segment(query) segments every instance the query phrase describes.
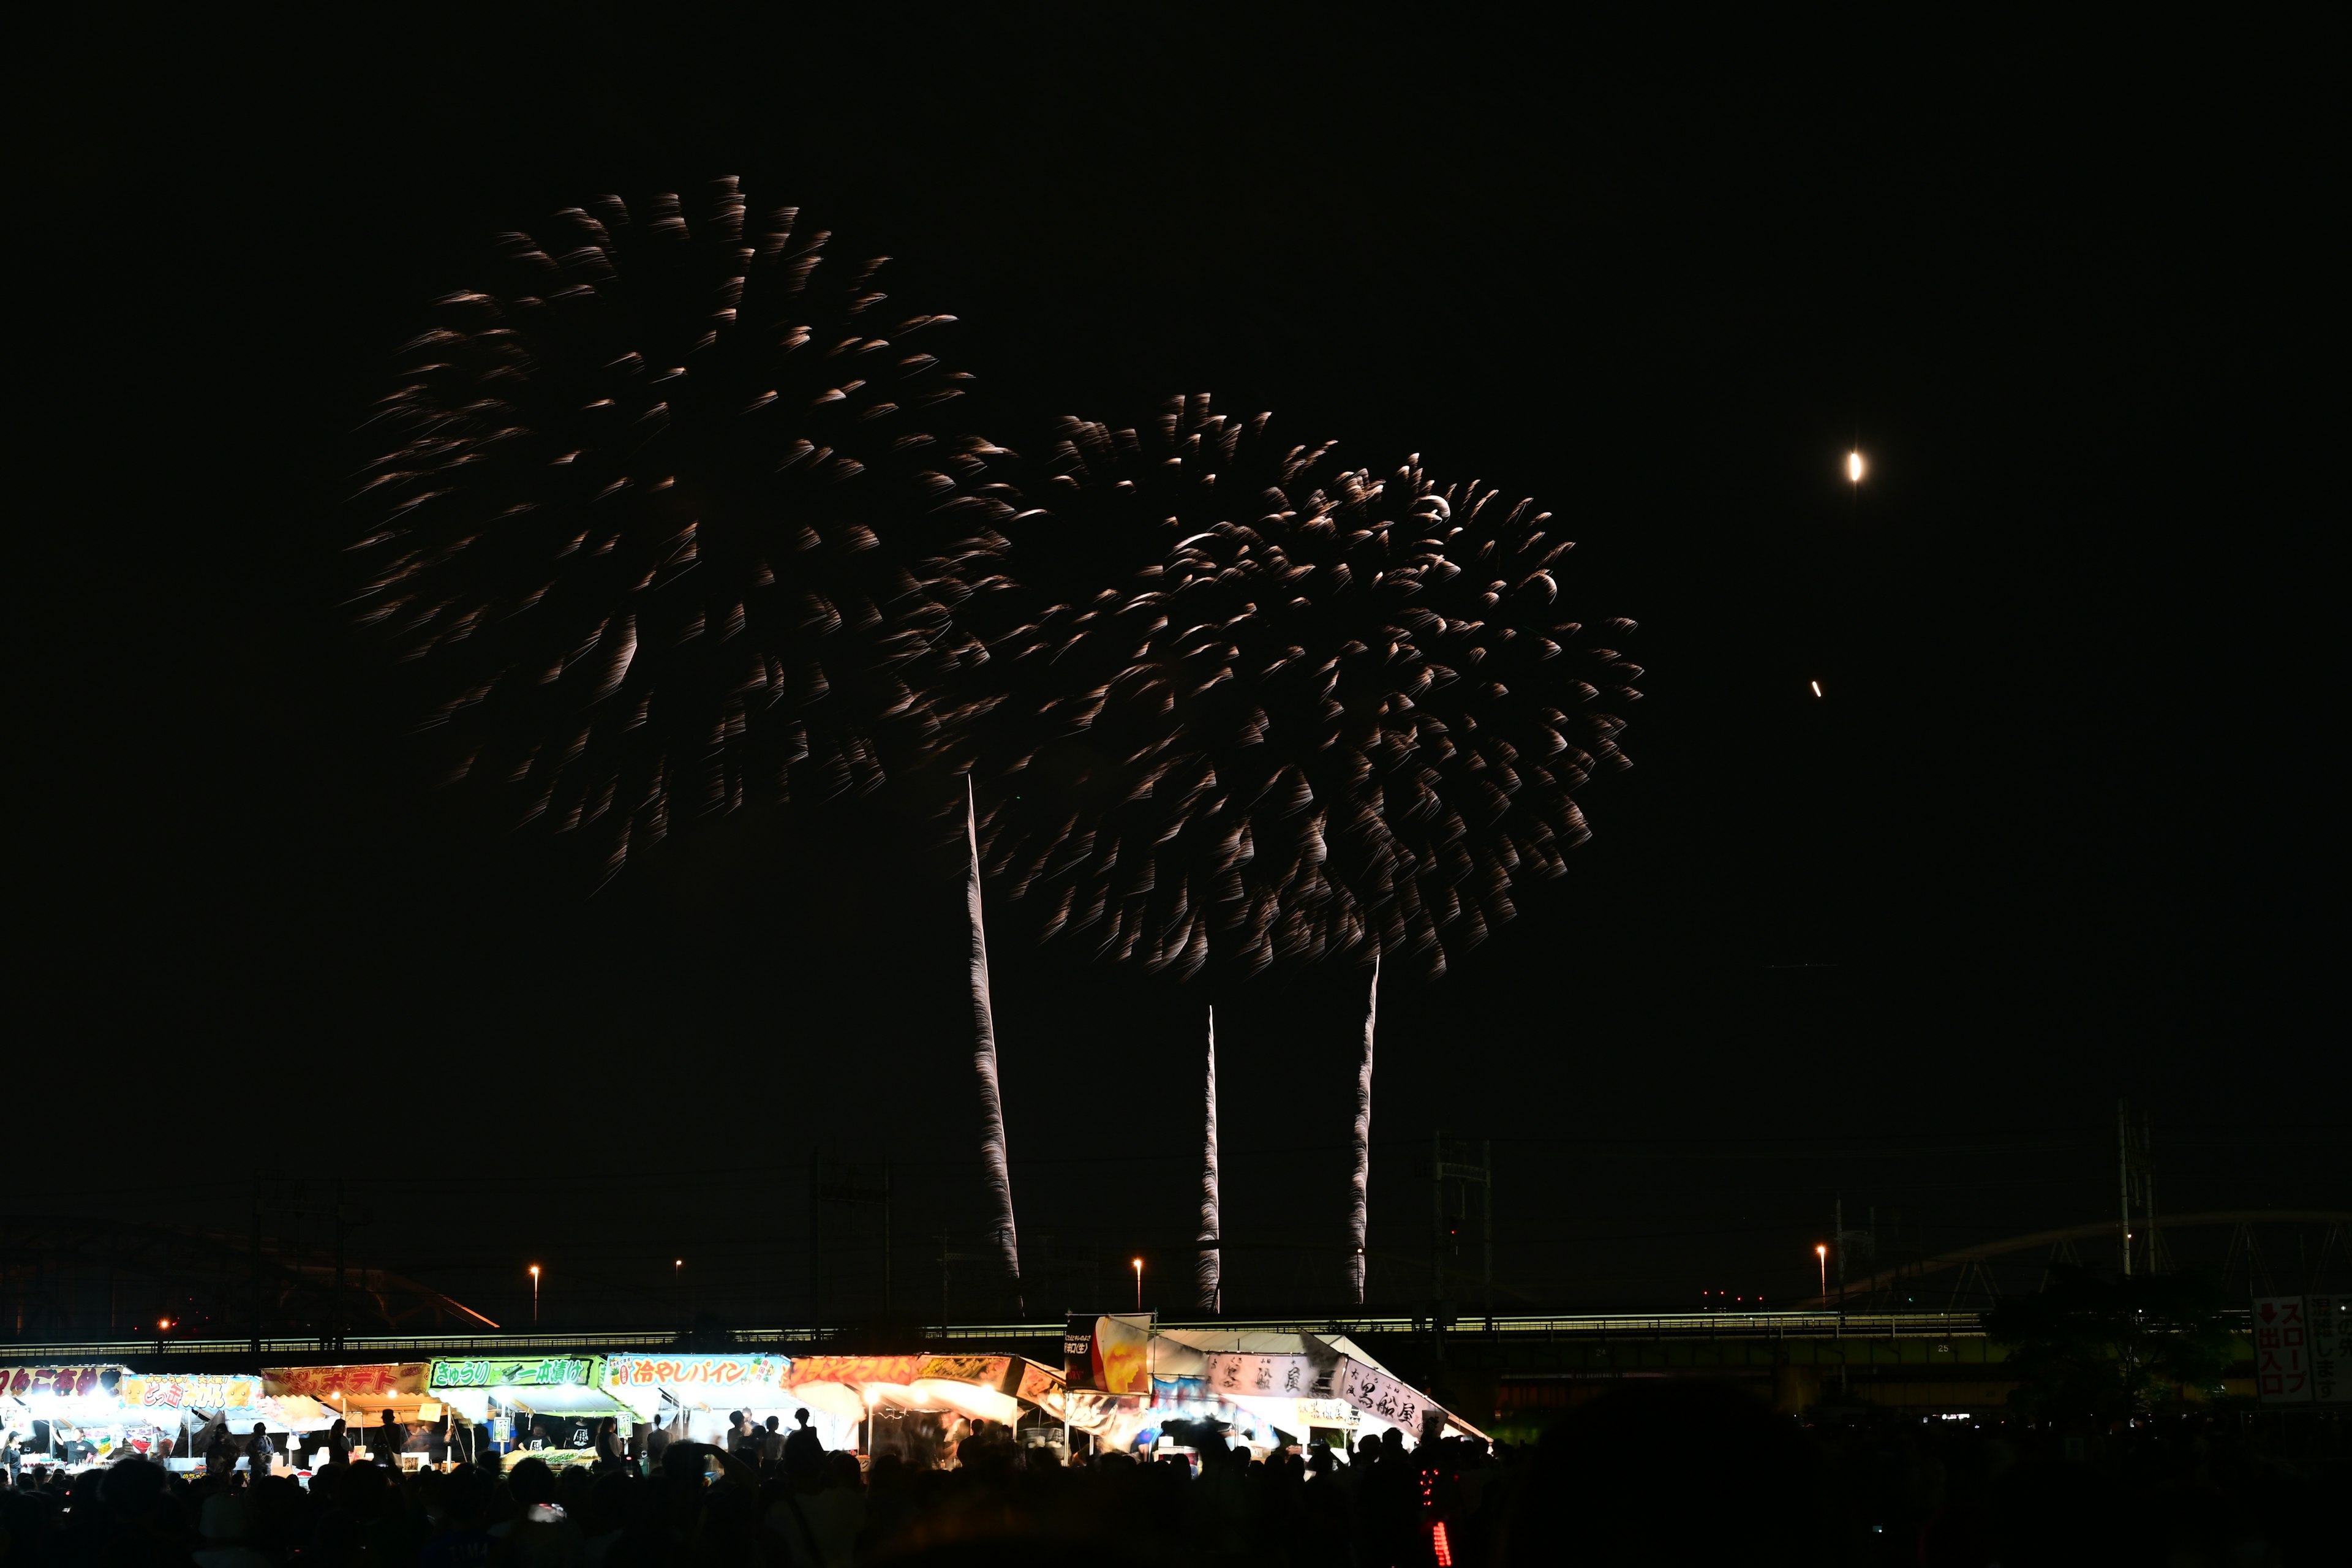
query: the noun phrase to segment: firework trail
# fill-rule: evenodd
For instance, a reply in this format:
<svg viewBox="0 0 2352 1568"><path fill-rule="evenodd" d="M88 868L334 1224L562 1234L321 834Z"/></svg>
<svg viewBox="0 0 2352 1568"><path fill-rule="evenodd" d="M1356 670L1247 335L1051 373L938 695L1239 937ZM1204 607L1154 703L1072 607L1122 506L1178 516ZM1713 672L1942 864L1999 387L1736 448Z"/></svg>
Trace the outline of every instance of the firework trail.
<svg viewBox="0 0 2352 1568"><path fill-rule="evenodd" d="M992 1211L992 1231L999 1249L1000 1260L1014 1289L1016 1311L1024 1310L1021 1298L1019 1253L1009 1171L1009 1158L999 1079L982 905L982 877L975 821L971 810L971 784L967 774L967 905L971 940L969 983L973 1018L974 1066L981 1107L984 1178Z"/></svg>
<svg viewBox="0 0 2352 1568"><path fill-rule="evenodd" d="M1171 400L1154 426L1134 430L1066 420L1038 500L1053 531L1029 515L1012 524L1016 576L1038 537L1087 549L1097 564L1134 554L1149 563L1040 598L1036 615L991 641L1019 679L1033 668L1052 696L999 714L1010 756L983 769L997 785L983 826L990 869L1016 895L1051 899L1046 931L1090 938L1100 954L1190 976L1216 959L1245 973L1282 959L1411 957L1430 973L1511 916L1515 878L1558 875L1587 829L1570 796L1601 762L1622 763L1603 693L1631 700L1636 669L1558 616L1559 560L1570 546L1527 501L1510 507L1476 481L1440 489L1412 461L1384 480L1273 436L1266 416L1235 421L1194 397ZM1360 1162L1350 1196L1349 1232L1361 1238L1365 1196ZM1358 1121L1368 1128L1370 1009Z"/></svg>
<svg viewBox="0 0 2352 1568"><path fill-rule="evenodd" d="M1376 956L1368 993L1358 1073L1351 1142L1352 1163L1349 1185L1347 1267L1352 1302L1360 1305L1364 1299L1368 1213L1371 1092L1378 998L1379 961Z"/></svg>
<svg viewBox="0 0 2352 1568"><path fill-rule="evenodd" d="M1205 1068L1205 1109L1200 1241L1202 1249L1196 1262L1196 1281L1200 1309L1210 1313L1221 1312L1221 1265L1216 1057L1213 1005L1208 1010Z"/></svg>
<svg viewBox="0 0 2352 1568"><path fill-rule="evenodd" d="M930 352L950 317L883 310L882 258L837 258L792 206L752 215L732 179L717 182L693 222L672 195L634 211L614 196L559 214L534 234L508 234L478 286L442 298L372 425L392 442L366 468L361 619L432 689L420 726L450 742L453 777L514 790L522 819L598 837L607 876L688 820L756 800L868 790L959 716L944 706L958 668L984 656L951 615L968 591L950 563L985 560L1000 542L991 528L1011 510L986 479L996 447L954 427L965 376Z"/></svg>
<svg viewBox="0 0 2352 1568"><path fill-rule="evenodd" d="M360 618L430 690L419 728L448 742L453 779L514 790L521 819L597 839L605 878L687 823L746 804L873 790L899 763L933 753L974 708L957 705L985 650L953 617L1003 543L993 526L1012 513L987 468L1002 449L959 428L966 375L938 356L950 316L884 310L883 257L842 257L791 206L754 215L730 178L716 182L692 220L674 195L634 211L615 196L559 214L535 233L505 235L477 286L443 297L370 426L391 442L366 468ZM968 897L983 1158L995 1230L1016 1292L1018 1266L977 884Z"/></svg>

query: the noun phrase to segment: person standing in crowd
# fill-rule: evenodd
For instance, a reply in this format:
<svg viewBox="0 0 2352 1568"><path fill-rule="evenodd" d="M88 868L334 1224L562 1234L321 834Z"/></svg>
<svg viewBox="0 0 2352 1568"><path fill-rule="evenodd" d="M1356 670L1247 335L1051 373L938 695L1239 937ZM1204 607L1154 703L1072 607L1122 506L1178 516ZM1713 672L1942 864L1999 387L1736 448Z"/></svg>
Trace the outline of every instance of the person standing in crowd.
<svg viewBox="0 0 2352 1568"><path fill-rule="evenodd" d="M747 1460L756 1462L758 1447L755 1431L747 1411L739 1410L730 1412L730 1426L727 1439L727 1447L730 1452Z"/></svg>
<svg viewBox="0 0 2352 1568"><path fill-rule="evenodd" d="M391 1467L396 1465L395 1456L405 1447L406 1435L404 1427L395 1421L392 1410L383 1411L378 1433L371 1443L371 1452L376 1462Z"/></svg>
<svg viewBox="0 0 2352 1568"><path fill-rule="evenodd" d="M236 1455L235 1446L225 1419L216 1418L206 1441L204 1456L207 1476L216 1479L223 1477L234 1468Z"/></svg>
<svg viewBox="0 0 2352 1568"><path fill-rule="evenodd" d="M250 1484L255 1485L269 1475L276 1447L264 1424L257 1421L254 1426L247 1447Z"/></svg>
<svg viewBox="0 0 2352 1568"><path fill-rule="evenodd" d="M341 1466L350 1464L351 1447L344 1420L340 1418L332 1423L328 1432L325 1447L328 1466Z"/></svg>
<svg viewBox="0 0 2352 1568"><path fill-rule="evenodd" d="M606 1416L597 1426L594 1440L594 1468L600 1474L624 1468L625 1458L616 1417Z"/></svg>
<svg viewBox="0 0 2352 1568"><path fill-rule="evenodd" d="M766 1418L764 1430L760 1436L760 1462L763 1469L773 1469L781 1465L786 1439L781 1430L781 1417L772 1415Z"/></svg>
<svg viewBox="0 0 2352 1568"><path fill-rule="evenodd" d="M782 1441L781 1455L786 1472L792 1474L814 1474L822 1465L824 1450L821 1439L812 1427L810 1412L804 1407L794 1410L795 1429Z"/></svg>

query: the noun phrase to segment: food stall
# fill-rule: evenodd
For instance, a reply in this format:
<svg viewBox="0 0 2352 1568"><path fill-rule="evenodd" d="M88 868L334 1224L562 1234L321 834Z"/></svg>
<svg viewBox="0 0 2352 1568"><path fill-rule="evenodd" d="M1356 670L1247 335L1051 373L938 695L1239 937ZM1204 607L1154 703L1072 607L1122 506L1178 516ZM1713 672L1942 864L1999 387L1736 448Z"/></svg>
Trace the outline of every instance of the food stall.
<svg viewBox="0 0 2352 1568"><path fill-rule="evenodd" d="M119 1365L10 1368L0 1371L0 1419L18 1434L27 1464L37 1468L60 1464L71 1471L113 1461L129 1453L163 1459L173 1469L195 1468L195 1436L215 1421L225 1421L241 1443L257 1422L278 1435L324 1430L334 1415L310 1399L272 1397L258 1373L201 1373L141 1374Z"/></svg>
<svg viewBox="0 0 2352 1568"><path fill-rule="evenodd" d="M688 1440L723 1445L730 1411L747 1411L757 1426L771 1415L780 1416L783 1430L791 1430L793 1404L783 1392L793 1360L778 1353L707 1354L668 1353L655 1355L615 1355L604 1358L603 1386L612 1398L628 1407L635 1418Z"/></svg>
<svg viewBox="0 0 2352 1568"><path fill-rule="evenodd" d="M791 1367L785 1388L794 1406L808 1408L826 1445L874 1455L893 1451L921 1468L939 1461L956 1419L986 1420L1016 1427L1024 1407L1048 1411L1060 1397L1062 1376L1057 1370L1013 1355L824 1355L797 1358Z"/></svg>
<svg viewBox="0 0 2352 1568"><path fill-rule="evenodd" d="M129 1369L109 1363L0 1368L0 1422L17 1434L26 1468L39 1470L57 1466L77 1470L111 1457L119 1446L141 1436L149 1446L162 1434L138 1431L147 1424L125 1410L121 1399L121 1383Z"/></svg>
<svg viewBox="0 0 2352 1568"><path fill-rule="evenodd" d="M1431 1436L1465 1436L1483 1441L1486 1435L1399 1379L1346 1337L1254 1331L1166 1330L1139 1316L1073 1316L1065 1337L1066 1391L1055 1413L1108 1449L1167 1445L1171 1422L1222 1422L1233 1441L1259 1453L1318 1437L1336 1447L1396 1428L1415 1443Z"/></svg>
<svg viewBox="0 0 2352 1568"><path fill-rule="evenodd" d="M445 1404L470 1423L488 1429L488 1441L509 1452L527 1450L557 1466L592 1460L594 1426L607 1415L627 1422L639 1418L635 1405L615 1396L607 1384L606 1356L543 1356L440 1358L428 1363L425 1390L432 1402Z"/></svg>
<svg viewBox="0 0 2352 1568"><path fill-rule="evenodd" d="M449 1425L447 1406L430 1394L426 1362L264 1369L263 1378L268 1397L315 1403L328 1413L328 1420L343 1419L354 1458L387 1459L412 1468L424 1465L431 1456L425 1449L408 1450L410 1428L439 1426L446 1440ZM385 1445L380 1436L389 1426L399 1447Z"/></svg>
<svg viewBox="0 0 2352 1568"><path fill-rule="evenodd" d="M262 1425L278 1441L280 1473L292 1468L289 1435L323 1432L332 1424L335 1413L308 1397L269 1394L266 1378L257 1373L173 1373L163 1375L126 1374L118 1390L126 1411L173 1439L168 1467L185 1471L202 1467L197 1439L213 1421L224 1422L241 1447L256 1424Z"/></svg>

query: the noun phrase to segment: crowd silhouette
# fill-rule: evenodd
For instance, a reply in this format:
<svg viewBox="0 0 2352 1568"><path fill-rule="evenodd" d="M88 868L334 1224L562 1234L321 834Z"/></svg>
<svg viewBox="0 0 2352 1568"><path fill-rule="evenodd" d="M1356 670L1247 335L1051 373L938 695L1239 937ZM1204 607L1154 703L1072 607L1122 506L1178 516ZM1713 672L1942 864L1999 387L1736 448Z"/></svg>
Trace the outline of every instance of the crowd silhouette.
<svg viewBox="0 0 2352 1568"><path fill-rule="evenodd" d="M646 1460L604 1443L559 1469L535 1455L415 1472L333 1458L303 1480L211 1468L179 1475L140 1457L75 1474L14 1477L0 1496L0 1563L6 1568L856 1568L866 1563L1183 1564L1187 1568L1427 1568L1566 1563L1793 1564L2291 1563L2339 1561L2345 1539L2326 1501L2348 1478L2336 1426L2288 1429L2225 1413L2166 1417L2102 1433L1898 1418L1805 1426L1727 1387L1661 1384L1622 1387L1569 1412L1538 1445L1410 1444L1392 1430L1347 1453L1289 1447L1258 1458L1207 1423L1177 1433L1189 1452L1061 1456L993 1423L973 1422L948 1469L824 1449L812 1430L750 1429L721 1446L677 1439Z"/></svg>

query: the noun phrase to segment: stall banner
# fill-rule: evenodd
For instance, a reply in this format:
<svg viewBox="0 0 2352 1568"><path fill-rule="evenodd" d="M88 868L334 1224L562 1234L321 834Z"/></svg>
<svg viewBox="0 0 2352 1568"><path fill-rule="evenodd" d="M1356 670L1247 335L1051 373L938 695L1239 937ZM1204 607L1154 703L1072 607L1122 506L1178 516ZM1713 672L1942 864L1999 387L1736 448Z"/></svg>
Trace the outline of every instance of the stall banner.
<svg viewBox="0 0 2352 1568"><path fill-rule="evenodd" d="M1385 1373L1352 1359L1343 1362L1339 1377L1339 1396L1363 1414L1375 1415L1390 1425L1416 1433L1428 1405L1424 1395Z"/></svg>
<svg viewBox="0 0 2352 1568"><path fill-rule="evenodd" d="M324 1401L341 1398L377 1399L423 1394L427 1388L427 1364L424 1363L264 1369L265 1392L274 1396L296 1395Z"/></svg>
<svg viewBox="0 0 2352 1568"><path fill-rule="evenodd" d="M1206 1381L1219 1394L1298 1398L1330 1397L1334 1392L1329 1371L1319 1374L1311 1359L1304 1353L1208 1352Z"/></svg>
<svg viewBox="0 0 2352 1568"><path fill-rule="evenodd" d="M65 1398L93 1398L112 1395L128 1369L117 1364L22 1367L0 1371L0 1391L19 1397L46 1394Z"/></svg>
<svg viewBox="0 0 2352 1568"><path fill-rule="evenodd" d="M809 1383L836 1383L854 1385L878 1383L907 1386L924 1374L921 1368L931 1358L917 1355L877 1355L874 1356L821 1355L797 1358L793 1362L788 1376L788 1386Z"/></svg>
<svg viewBox="0 0 2352 1568"><path fill-rule="evenodd" d="M1112 1394L1149 1394L1149 1350L1151 1330L1150 1319L1114 1314L1097 1316L1073 1315L1068 1321L1065 1338L1066 1384L1071 1389Z"/></svg>
<svg viewBox="0 0 2352 1568"><path fill-rule="evenodd" d="M599 1376L604 1357L548 1357L436 1359L430 1363L429 1388L463 1388L577 1386L598 1387L604 1380Z"/></svg>
<svg viewBox="0 0 2352 1568"><path fill-rule="evenodd" d="M1008 1356L929 1356L924 1358L919 1375L926 1379L940 1379L968 1384L1003 1393L1010 1393L1012 1358Z"/></svg>
<svg viewBox="0 0 2352 1568"><path fill-rule="evenodd" d="M1059 1397L1065 1388L1065 1381L1061 1373L1047 1366L1024 1361L1018 1384L1013 1392L1017 1399L1031 1405L1044 1407Z"/></svg>
<svg viewBox="0 0 2352 1568"><path fill-rule="evenodd" d="M161 1377L132 1376L121 1380L119 1395L125 1405L157 1410L183 1410L190 1407L243 1409L253 1407L262 1391L262 1379L250 1375L179 1374Z"/></svg>
<svg viewBox="0 0 2352 1568"><path fill-rule="evenodd" d="M789 1357L760 1354L735 1356L709 1354L659 1357L614 1356L606 1358L603 1386L610 1390L631 1386L706 1386L776 1389L785 1384L793 1364Z"/></svg>

